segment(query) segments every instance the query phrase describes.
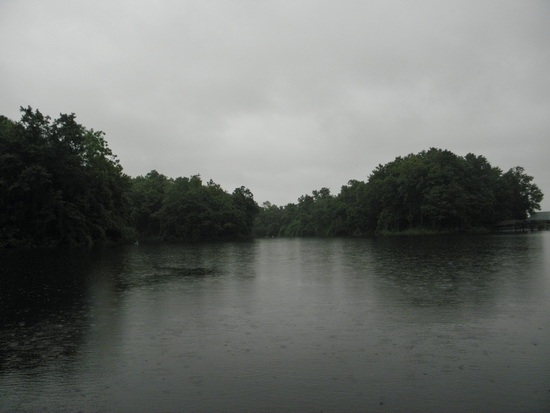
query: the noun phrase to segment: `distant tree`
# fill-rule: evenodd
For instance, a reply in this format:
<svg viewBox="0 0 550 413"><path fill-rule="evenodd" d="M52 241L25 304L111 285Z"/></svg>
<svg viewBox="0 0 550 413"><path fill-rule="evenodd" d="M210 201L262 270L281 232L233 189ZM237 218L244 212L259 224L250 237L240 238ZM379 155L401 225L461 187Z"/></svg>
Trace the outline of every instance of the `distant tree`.
<svg viewBox="0 0 550 413"><path fill-rule="evenodd" d="M540 210L540 203L543 198L543 194L536 184L532 183L534 178L526 174L524 168L518 166L511 169L502 175L500 188L499 199L504 214L502 218L525 219L537 210Z"/></svg>
<svg viewBox="0 0 550 413"><path fill-rule="evenodd" d="M276 237L280 235L280 231L283 225L283 208L270 203L269 201L265 201L259 209L257 217L255 221L253 230L256 237Z"/></svg>
<svg viewBox="0 0 550 413"><path fill-rule="evenodd" d="M323 237L346 234L345 221L345 209L338 199L331 195L329 188L322 188L318 190L314 190L311 195L305 195L300 197L297 204L291 203L283 207L279 207L267 202L263 204L256 221L255 232L256 236L310 237L315 236Z"/></svg>
<svg viewBox="0 0 550 413"><path fill-rule="evenodd" d="M211 180L205 185L199 175L169 179L154 170L144 177L134 178L130 198L132 202L133 220L140 237L147 240L188 241L249 238L252 234L254 220L259 209L250 190L244 187L237 188L231 195Z"/></svg>
<svg viewBox="0 0 550 413"><path fill-rule="evenodd" d="M447 150L432 148L426 151L397 158L384 165L378 165L369 176L367 182L352 180L342 187L340 193L334 198L326 187L300 197L297 204L289 204L282 208L269 204L263 206L257 221L257 233L266 235L303 236L365 235L371 233L393 233L411 230L432 231L468 231L478 228L489 228L502 219L524 219L540 207L543 194L521 167L514 168L503 174L499 168L492 167L485 157L471 154L461 157Z"/></svg>
<svg viewBox="0 0 550 413"><path fill-rule="evenodd" d="M142 237L152 239L158 237L160 232L160 223L157 215L162 207L166 193L173 181L169 179L155 170L153 170L145 176L139 176L131 180L131 190L129 193L129 197L131 205L131 215L133 224L135 228Z"/></svg>
<svg viewBox="0 0 550 413"><path fill-rule="evenodd" d="M369 203L368 190L366 183L362 181L354 180L350 180L347 185L342 186L340 192L337 197L340 210L339 216L343 217L343 227L338 235L349 235L354 236L363 235L371 231L374 225L370 217L375 214L367 212L369 208L377 208L373 203Z"/></svg>
<svg viewBox="0 0 550 413"><path fill-rule="evenodd" d="M239 237L243 238L250 237L253 232L255 219L259 212L259 206L254 200L252 192L247 188L243 186L235 189L231 195L233 206L236 212L236 229L235 234Z"/></svg>
<svg viewBox="0 0 550 413"><path fill-rule="evenodd" d="M376 169L369 178L367 185L367 204L372 206L365 211L371 222L376 219L375 232L400 231L416 228L426 228L432 230L467 230L480 227L490 227L499 220L516 218L523 219L538 207L543 195L537 186L531 183L533 178L525 174L523 168L514 168L505 174L490 165L486 158L470 154L460 157L447 150L431 148L430 150L397 158L393 161Z"/></svg>

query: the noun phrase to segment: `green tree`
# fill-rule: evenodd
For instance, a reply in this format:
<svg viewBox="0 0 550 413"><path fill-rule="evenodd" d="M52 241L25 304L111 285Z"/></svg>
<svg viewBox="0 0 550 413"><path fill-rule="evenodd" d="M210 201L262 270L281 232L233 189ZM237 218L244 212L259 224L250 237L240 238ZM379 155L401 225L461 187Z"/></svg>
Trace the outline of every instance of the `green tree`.
<svg viewBox="0 0 550 413"><path fill-rule="evenodd" d="M159 237L160 231L160 223L157 214L162 207L166 193L173 182L164 175L160 174L155 169L144 176L139 176L133 179L129 195L131 206L131 215L133 224L141 237L148 239L154 239Z"/></svg>
<svg viewBox="0 0 550 413"><path fill-rule="evenodd" d="M243 186L235 189L231 196L233 205L236 212L236 230L235 235L242 238L250 237L253 232L255 219L259 213L259 206L255 201L252 192L247 188Z"/></svg>
<svg viewBox="0 0 550 413"><path fill-rule="evenodd" d="M259 209L250 190L244 187L237 188L231 195L211 180L205 185L199 175L169 179L154 170L144 177L134 178L130 197L132 201L133 221L141 237L147 240L190 241L249 238L252 234L253 224Z"/></svg>
<svg viewBox="0 0 550 413"><path fill-rule="evenodd" d="M426 151L397 158L389 163L377 166L369 176L367 182L350 180L335 198L326 187L299 198L297 204L289 204L282 208L269 204L263 207L257 221L261 234L270 235L277 233L283 236L307 236L362 235L373 233L396 233L404 231L469 231L481 228L489 228L499 221L506 219L524 219L538 209L543 196L539 188L532 182L533 178L525 173L524 168L516 167L503 174L499 168L492 167L485 157L471 154L461 157L447 150L432 148Z"/></svg>
<svg viewBox="0 0 550 413"><path fill-rule="evenodd" d="M533 214L536 210L540 210L540 203L543 198L543 194L536 184L532 182L534 178L526 174L524 168L518 166L511 169L502 175L502 182L500 187L501 191L499 198L504 214L503 218L520 219L526 219L528 215Z"/></svg>
<svg viewBox="0 0 550 413"><path fill-rule="evenodd" d="M23 118L18 122L12 122L3 117L1 121L0 144L2 151L0 166L2 172L0 203L2 210L0 217L0 245L6 246L15 245L90 245L110 240L120 240L127 223L128 206L126 196L130 179L122 173L122 168L108 147L102 133L87 129L77 123L75 115L62 114L54 121L29 107L21 109Z"/></svg>
<svg viewBox="0 0 550 413"><path fill-rule="evenodd" d="M397 158L388 164L379 166L370 176L367 185L367 199L365 211L369 222L376 220L375 232L396 232L417 228L426 228L432 230L468 230L479 227L489 227L502 219L523 219L539 207L542 195L537 186L532 183L533 178L525 174L523 168L514 168L505 174L490 165L486 158L472 154L460 157L447 150L432 148L430 150Z"/></svg>

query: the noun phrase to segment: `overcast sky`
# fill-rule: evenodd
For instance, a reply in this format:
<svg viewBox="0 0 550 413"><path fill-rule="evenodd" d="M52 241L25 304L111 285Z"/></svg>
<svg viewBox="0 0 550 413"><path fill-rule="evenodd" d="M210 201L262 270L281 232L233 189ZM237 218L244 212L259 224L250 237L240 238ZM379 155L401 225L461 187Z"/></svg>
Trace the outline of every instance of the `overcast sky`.
<svg viewBox="0 0 550 413"><path fill-rule="evenodd" d="M409 1L325 0L187 0L0 0L0 114L19 121L19 106L30 106L55 119L61 113L75 113L83 126L105 132L108 143L129 176L144 175L153 169L171 177L201 175L205 181L211 179L230 192L243 185L250 189L259 203L267 200L281 206L324 186L336 195L350 179L366 180L373 169L398 157L434 147L448 149L462 157L471 151L504 170L518 165L523 166L546 195L542 208L550 211L550 1L506 0Z"/></svg>

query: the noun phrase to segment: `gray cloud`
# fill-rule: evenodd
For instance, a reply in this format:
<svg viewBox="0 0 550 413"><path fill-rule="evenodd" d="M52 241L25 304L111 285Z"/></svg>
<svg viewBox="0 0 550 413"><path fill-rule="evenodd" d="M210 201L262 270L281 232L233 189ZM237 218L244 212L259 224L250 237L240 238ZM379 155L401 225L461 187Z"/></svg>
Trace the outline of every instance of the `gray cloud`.
<svg viewBox="0 0 550 413"><path fill-rule="evenodd" d="M18 106L30 105L55 118L60 112L75 112L83 125L105 131L109 144L131 176L144 174L153 169L173 177L199 173L206 179L212 179L230 191L241 184L250 188L259 202L266 200L279 204L294 202L300 196L326 185L335 193L350 179L366 180L373 168L400 155L435 147L446 148L462 156L469 152L486 156L492 164L505 170L516 165L524 166L548 197L542 207L550 210L550 168L546 159L549 151L550 78L547 73L550 61L550 5L544 1L330 1L326 0L276 1L133 1L5 0L0 1L0 70L0 113L18 120Z"/></svg>

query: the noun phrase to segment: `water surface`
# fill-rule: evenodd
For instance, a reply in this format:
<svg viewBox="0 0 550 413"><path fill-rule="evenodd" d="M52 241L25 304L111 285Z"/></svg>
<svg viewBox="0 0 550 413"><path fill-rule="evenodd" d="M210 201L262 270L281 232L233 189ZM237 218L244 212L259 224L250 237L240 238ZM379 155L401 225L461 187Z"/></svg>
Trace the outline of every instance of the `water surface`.
<svg viewBox="0 0 550 413"><path fill-rule="evenodd" d="M263 239L252 242L196 245L140 245L87 250L0 251L2 274L0 281L0 411L242 411L426 411L518 411L541 412L550 410L550 231L529 234L407 238L346 239Z"/></svg>

